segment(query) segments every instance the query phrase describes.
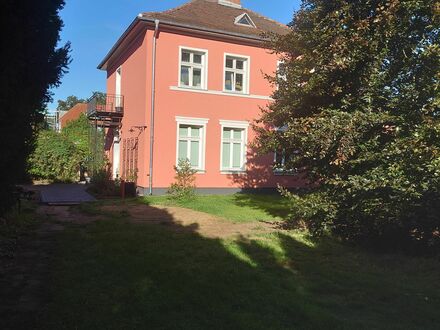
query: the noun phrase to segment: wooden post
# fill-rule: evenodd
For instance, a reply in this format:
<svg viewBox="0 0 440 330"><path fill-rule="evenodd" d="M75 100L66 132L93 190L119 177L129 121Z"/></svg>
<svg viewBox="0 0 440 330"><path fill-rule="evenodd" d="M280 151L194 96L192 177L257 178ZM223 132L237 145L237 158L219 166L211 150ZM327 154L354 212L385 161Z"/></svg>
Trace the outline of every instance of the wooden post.
<svg viewBox="0 0 440 330"><path fill-rule="evenodd" d="M121 186L120 189L121 187L121 198L124 199L125 199L125 180L121 180L120 182Z"/></svg>

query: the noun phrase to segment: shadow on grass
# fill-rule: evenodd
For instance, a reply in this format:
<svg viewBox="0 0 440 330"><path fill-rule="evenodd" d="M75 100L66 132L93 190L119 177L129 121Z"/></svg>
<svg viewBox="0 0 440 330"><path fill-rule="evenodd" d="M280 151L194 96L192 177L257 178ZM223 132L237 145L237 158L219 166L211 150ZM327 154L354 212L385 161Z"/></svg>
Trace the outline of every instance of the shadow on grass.
<svg viewBox="0 0 440 330"><path fill-rule="evenodd" d="M287 219L290 212L290 208L289 201L281 196L279 193L275 192L271 194L262 194L238 193L234 195L234 203L239 206L252 208L261 210L269 214L274 217L278 217L282 219Z"/></svg>
<svg viewBox="0 0 440 330"><path fill-rule="evenodd" d="M182 226L165 210L147 206L145 210L150 219L156 219L155 225L134 225L115 217L92 224L85 231L71 228L60 236L57 260L53 274L51 294L52 300L39 327L47 329L327 329L434 328L440 305L439 285L434 279L440 268L432 263L412 260L376 260L369 256L356 252L349 252L342 247L325 241L313 243L287 232L270 234L249 239L243 237L227 240L205 238L197 233L198 225ZM426 303L424 295L429 295L430 303Z"/></svg>

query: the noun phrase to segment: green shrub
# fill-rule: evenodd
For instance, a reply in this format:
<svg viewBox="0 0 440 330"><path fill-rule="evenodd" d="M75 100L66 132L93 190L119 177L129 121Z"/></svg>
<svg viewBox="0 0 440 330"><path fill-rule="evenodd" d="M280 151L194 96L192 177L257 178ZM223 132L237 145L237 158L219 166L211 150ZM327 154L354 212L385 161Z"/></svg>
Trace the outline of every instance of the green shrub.
<svg viewBox="0 0 440 330"><path fill-rule="evenodd" d="M56 132L49 130L44 130L39 132L36 143L35 149L29 160L29 171L32 176L39 179L46 179L54 181L69 182L74 181L78 179L78 174L81 162L81 157L77 152L75 144L66 137Z"/></svg>
<svg viewBox="0 0 440 330"><path fill-rule="evenodd" d="M178 166L173 167L176 173L175 178L175 182L170 187L167 192L167 195L172 199L183 200L190 199L195 197L195 182L196 178L195 175L197 171L192 168L191 163L187 160L179 160Z"/></svg>
<svg viewBox="0 0 440 330"><path fill-rule="evenodd" d="M107 197L116 197L120 196L120 186L121 182L118 180L113 180L111 172L107 170L101 169L93 174L91 181L92 185L89 189L90 192L97 195Z"/></svg>

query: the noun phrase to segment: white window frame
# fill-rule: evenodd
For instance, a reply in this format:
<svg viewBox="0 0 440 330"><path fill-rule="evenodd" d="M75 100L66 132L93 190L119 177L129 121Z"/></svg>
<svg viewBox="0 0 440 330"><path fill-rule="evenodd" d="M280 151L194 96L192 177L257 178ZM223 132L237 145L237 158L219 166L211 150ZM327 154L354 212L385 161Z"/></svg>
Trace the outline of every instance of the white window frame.
<svg viewBox="0 0 440 330"><path fill-rule="evenodd" d="M279 69L280 71L280 66L283 64L285 64L285 61L281 60L279 60L277 61L276 78L279 79L283 79L281 80L287 81L287 76L286 74L282 75L280 75ZM277 82L276 84L276 88L278 91L279 87L279 85Z"/></svg>
<svg viewBox="0 0 440 330"><path fill-rule="evenodd" d="M286 159L286 153L285 149L281 149L283 150L275 150L274 152L273 173L276 175L288 175L293 176L297 174L298 173L294 170L287 170L283 167L285 167ZM277 163L277 156L280 152L282 153L281 158L281 164L280 164L282 168L277 168L275 167ZM287 126L282 126L284 127L277 127L275 130L279 132L284 132L287 130Z"/></svg>
<svg viewBox="0 0 440 330"><path fill-rule="evenodd" d="M250 60L250 56L235 54L228 53L224 53L223 74L223 93L244 94L249 94L250 76L250 67L251 63ZM225 85L226 81L226 71L230 71L236 73L241 73L244 75L243 80L243 91L235 91L235 83L232 84L234 90L227 90ZM226 61L229 56L235 59L239 59L244 61L244 68L243 70L231 68L226 68Z"/></svg>
<svg viewBox="0 0 440 330"><path fill-rule="evenodd" d="M206 144L206 129L209 119L204 118L200 118L184 117L176 116L175 118L177 123L176 134L176 166L178 166L179 158L179 139L180 141L179 131L180 125L191 126L197 126L202 128L200 133L200 137L199 139L200 143L199 150L199 167L192 167L200 173L205 173L205 166Z"/></svg>
<svg viewBox="0 0 440 330"><path fill-rule="evenodd" d="M221 131L220 132L220 168L221 174L225 174L246 172L247 156L248 134L249 122L245 121L238 121L220 120ZM239 129L243 130L243 140L240 142L242 143L241 162L242 165L240 169L232 168L223 168L223 141L224 143L223 134L224 128ZM234 148L230 148L232 153ZM230 157L232 160L232 154Z"/></svg>
<svg viewBox="0 0 440 330"><path fill-rule="evenodd" d="M178 75L178 84L179 88L191 89L200 90L207 90L208 72L208 50L189 47L183 46L179 46L179 55L178 53L179 58ZM192 86L192 79L193 75L190 72L189 81L189 86L183 85L181 82L181 69L182 65L188 66L192 68L196 67L201 69L201 87ZM190 63L182 62L182 51L187 51L190 53L200 53L202 56L202 61L201 65Z"/></svg>
<svg viewBox="0 0 440 330"><path fill-rule="evenodd" d="M243 13L235 18L234 22L235 24L240 26L251 27L256 28L256 26L252 19L251 18L247 13ZM239 22L243 17L246 17L250 24L251 25L245 24L243 24Z"/></svg>

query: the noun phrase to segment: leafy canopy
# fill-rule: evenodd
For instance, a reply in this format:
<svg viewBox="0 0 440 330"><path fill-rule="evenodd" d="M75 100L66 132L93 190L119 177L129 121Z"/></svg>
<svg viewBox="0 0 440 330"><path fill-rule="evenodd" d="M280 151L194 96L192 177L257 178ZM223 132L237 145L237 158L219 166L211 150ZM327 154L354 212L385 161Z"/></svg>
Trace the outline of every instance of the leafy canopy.
<svg viewBox="0 0 440 330"><path fill-rule="evenodd" d="M51 99L50 88L58 86L62 76L66 71L69 61L69 43L58 48L59 34L63 24L59 16L59 12L64 6L64 0L43 0L35 1L13 0L3 0L1 4L0 25L2 33L5 37L0 39L0 73L0 130L2 134L0 141L0 148L2 152L0 166L0 173L2 173L0 195L0 215L10 208L14 202L12 194L13 186L22 180L26 173L26 161L33 148L35 128L42 122L45 106Z"/></svg>
<svg viewBox="0 0 440 330"><path fill-rule="evenodd" d="M84 103L87 101L84 99L76 97L78 96L71 95L66 98L66 100L58 100L57 111L61 111L66 112L68 111L77 104L80 103Z"/></svg>
<svg viewBox="0 0 440 330"><path fill-rule="evenodd" d="M371 244L431 247L440 243L440 128L439 116L440 104L440 47L439 42L440 10L436 0L367 0L347 1L305 0L290 25L290 34L273 38L272 47L284 60L277 77L269 78L279 86L273 96L275 101L263 113L260 121L258 143L262 152L284 149L289 155L287 168L302 170L314 187L308 195L300 196L285 192L292 200L293 220L304 220L315 235L331 232L345 239ZM283 131L276 131L273 127L284 127Z"/></svg>

